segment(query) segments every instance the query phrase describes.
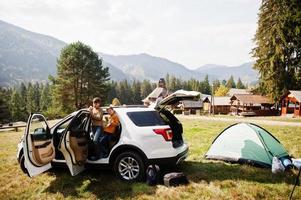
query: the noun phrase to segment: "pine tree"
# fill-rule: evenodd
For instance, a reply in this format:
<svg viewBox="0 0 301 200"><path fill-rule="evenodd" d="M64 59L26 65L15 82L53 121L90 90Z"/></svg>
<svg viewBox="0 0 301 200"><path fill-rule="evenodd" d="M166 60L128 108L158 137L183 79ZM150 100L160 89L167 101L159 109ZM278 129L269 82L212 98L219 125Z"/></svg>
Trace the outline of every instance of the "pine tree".
<svg viewBox="0 0 301 200"><path fill-rule="evenodd" d="M27 98L27 90L26 85L22 82L20 86L20 95L21 99L20 102L21 100L21 105L22 117L23 120L26 120L28 115L27 114L26 110Z"/></svg>
<svg viewBox="0 0 301 200"><path fill-rule="evenodd" d="M153 90L153 86L151 84L149 80L143 80L141 87L141 96L143 99L147 97L152 91Z"/></svg>
<svg viewBox="0 0 301 200"><path fill-rule="evenodd" d="M20 90L21 102L21 106L24 110L25 112L26 108L26 104L27 94L27 90L26 85L22 82L20 86Z"/></svg>
<svg viewBox="0 0 301 200"><path fill-rule="evenodd" d="M54 85L53 93L54 97L54 101L53 106L58 107L63 111L68 113L83 107L88 104L91 99L96 96L101 97L104 102L107 95L108 86L107 82L109 79L109 75L108 68L104 67L100 58L99 58L97 53L93 51L90 47L80 42L76 42L68 45L62 49L61 54L58 60L57 67L57 77L51 79Z"/></svg>
<svg viewBox="0 0 301 200"><path fill-rule="evenodd" d="M113 99L117 97L117 87L118 83L114 81L112 81L108 84L109 86L108 85L109 90L108 88L107 99L107 103L110 104Z"/></svg>
<svg viewBox="0 0 301 200"><path fill-rule="evenodd" d="M167 73L165 77L165 81L167 89L168 88L170 88L170 75Z"/></svg>
<svg viewBox="0 0 301 200"><path fill-rule="evenodd" d="M51 105L51 98L50 87L48 83L44 86L43 87L40 98L40 108L42 112L46 112Z"/></svg>
<svg viewBox="0 0 301 200"><path fill-rule="evenodd" d="M0 124L6 122L7 122L11 119L10 110L9 111L10 104L9 100L11 95L9 90L1 88L0 89L0 120Z"/></svg>
<svg viewBox="0 0 301 200"><path fill-rule="evenodd" d="M141 82L139 81L134 80L131 87L132 93L132 100L133 104L141 104L141 99L142 101L141 94Z"/></svg>
<svg viewBox="0 0 301 200"><path fill-rule="evenodd" d="M118 83L117 90L117 97L122 100L123 103L126 104L133 104L132 97L132 91L130 85L129 85L127 80L123 80L125 81L121 81Z"/></svg>
<svg viewBox="0 0 301 200"><path fill-rule="evenodd" d="M231 88L236 88L236 85L233 77L231 74L231 76L227 82L226 85L226 87Z"/></svg>
<svg viewBox="0 0 301 200"><path fill-rule="evenodd" d="M34 94L33 92L34 100L33 104L34 106L34 112L39 112L40 110L40 97L41 95L40 86L38 82L37 81L33 87Z"/></svg>
<svg viewBox="0 0 301 200"><path fill-rule="evenodd" d="M213 87L214 91L212 93L214 94L220 86L221 85L219 80L214 80L213 83Z"/></svg>
<svg viewBox="0 0 301 200"><path fill-rule="evenodd" d="M175 92L177 89L177 81L175 76L170 76L170 81L169 88L168 88L171 92Z"/></svg>
<svg viewBox="0 0 301 200"><path fill-rule="evenodd" d="M258 70L260 74L260 91L267 94L277 102L287 89L301 89L301 8L301 0L283 0L279 1L271 0L262 0L262 3L259 12L258 28L254 39L257 46L253 49L252 53L256 60L254 68Z"/></svg>
<svg viewBox="0 0 301 200"><path fill-rule="evenodd" d="M200 87L200 82L194 79L192 79L188 81L187 84L183 84L185 85L184 88L186 90L200 91L201 90Z"/></svg>
<svg viewBox="0 0 301 200"><path fill-rule="evenodd" d="M23 115L21 105L21 97L19 92L17 91L19 90L14 89L11 96L10 101L10 109L11 117L13 121L21 120L23 119Z"/></svg>
<svg viewBox="0 0 301 200"><path fill-rule="evenodd" d="M201 93L206 94L211 94L211 87L209 82L209 78L208 75L206 75L204 81L202 83L203 87L201 91Z"/></svg>
<svg viewBox="0 0 301 200"><path fill-rule="evenodd" d="M35 101L34 87L29 83L27 88L27 92L26 109L27 113L30 114L36 112L35 108L36 108L35 104L34 100Z"/></svg>
<svg viewBox="0 0 301 200"><path fill-rule="evenodd" d="M245 87L240 78L239 78L236 85L236 88L241 89L245 89Z"/></svg>

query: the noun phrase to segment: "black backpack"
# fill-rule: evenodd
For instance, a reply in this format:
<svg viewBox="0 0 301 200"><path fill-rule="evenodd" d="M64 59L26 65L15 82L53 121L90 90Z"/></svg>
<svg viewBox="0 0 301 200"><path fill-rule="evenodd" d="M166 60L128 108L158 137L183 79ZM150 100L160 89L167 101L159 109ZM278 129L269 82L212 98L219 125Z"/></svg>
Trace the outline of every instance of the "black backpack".
<svg viewBox="0 0 301 200"><path fill-rule="evenodd" d="M161 172L160 174L160 169L158 165L149 165L146 171L146 183L151 186L158 184L160 182Z"/></svg>
<svg viewBox="0 0 301 200"><path fill-rule="evenodd" d="M164 185L167 186L174 186L185 185L189 183L189 182L186 176L181 172L171 172L173 173L169 173L165 175L164 176Z"/></svg>

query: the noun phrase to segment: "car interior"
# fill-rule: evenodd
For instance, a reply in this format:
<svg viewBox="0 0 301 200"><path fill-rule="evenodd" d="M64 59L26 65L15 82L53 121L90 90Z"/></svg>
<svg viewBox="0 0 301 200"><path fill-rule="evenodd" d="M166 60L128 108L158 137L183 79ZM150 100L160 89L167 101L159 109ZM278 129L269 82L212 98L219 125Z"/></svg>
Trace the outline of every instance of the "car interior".
<svg viewBox="0 0 301 200"><path fill-rule="evenodd" d="M66 120L59 126L54 130L53 136L53 140L56 152L55 157L58 160L64 160L64 156L58 149L59 144L62 136L65 131L68 131L68 135L70 143L70 146L74 153L75 158L74 159L75 163L80 165L84 163L91 156L95 155L95 151L94 144L90 137L92 130L92 123L90 118L89 113L83 113L75 118L77 119L70 118ZM117 128L115 133L109 143L110 151L114 145L118 143L120 137L121 129L120 124ZM104 119L108 119L108 114L104 113ZM106 120L104 120L104 124L106 124Z"/></svg>
<svg viewBox="0 0 301 200"><path fill-rule="evenodd" d="M72 121L69 128L67 134L67 138L69 135L69 138L70 146L74 153L75 159L75 163L80 165L84 163L87 160L88 156L88 151L89 131L89 124L90 119L88 114L86 113L82 113L82 114Z"/></svg>
<svg viewBox="0 0 301 200"><path fill-rule="evenodd" d="M184 143L182 135L183 131L183 128L181 122L168 110L164 108L160 110L160 114L163 119L171 128L173 132L173 136L172 141L174 149L175 148L182 146Z"/></svg>
<svg viewBox="0 0 301 200"><path fill-rule="evenodd" d="M51 162L55 155L53 142L52 140L52 136L47 128L47 126L43 118L36 116L36 117L32 119L32 121L30 129L30 135L32 143L31 142L32 148L32 152L34 162L38 165L44 165Z"/></svg>

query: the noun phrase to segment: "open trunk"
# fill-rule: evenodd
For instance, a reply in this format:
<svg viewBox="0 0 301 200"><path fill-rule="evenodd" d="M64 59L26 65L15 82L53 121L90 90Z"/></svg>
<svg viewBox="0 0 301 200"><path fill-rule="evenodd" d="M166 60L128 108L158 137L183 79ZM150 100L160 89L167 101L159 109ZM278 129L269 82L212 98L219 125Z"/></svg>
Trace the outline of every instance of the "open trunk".
<svg viewBox="0 0 301 200"><path fill-rule="evenodd" d="M183 134L183 128L181 122L168 110L163 108L160 112L160 114L164 121L169 125L172 130L173 134L172 143L174 148L176 148L182 146L184 142L183 141L182 132Z"/></svg>
<svg viewBox="0 0 301 200"><path fill-rule="evenodd" d="M187 100L199 100L201 95L200 92L192 91L179 90L169 95L161 101L158 104L155 108L156 109L157 109L161 116L164 120L171 128L173 132L173 136L172 143L174 148L176 148L182 146L184 142L183 141L182 132L183 134L183 128L181 122L168 110L164 108L169 105L171 105L169 106L176 104L180 101Z"/></svg>

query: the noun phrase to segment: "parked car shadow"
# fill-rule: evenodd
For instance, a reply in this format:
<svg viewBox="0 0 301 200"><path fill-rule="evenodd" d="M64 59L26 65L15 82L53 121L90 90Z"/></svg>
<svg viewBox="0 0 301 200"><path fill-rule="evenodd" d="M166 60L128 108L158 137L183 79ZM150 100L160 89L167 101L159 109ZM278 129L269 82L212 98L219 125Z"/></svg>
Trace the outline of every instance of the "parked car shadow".
<svg viewBox="0 0 301 200"><path fill-rule="evenodd" d="M260 168L248 165L233 164L224 162L216 161L203 160L202 162L196 161L188 161L184 162L178 166L177 170L182 171L186 174L191 181L197 182L204 181L209 182L219 180L217 181L232 180L241 180L253 182L268 183L280 183L284 182L288 184L294 184L295 175L289 171L284 173L276 174L272 174L271 169L265 168Z"/></svg>
<svg viewBox="0 0 301 200"><path fill-rule="evenodd" d="M102 169L103 170L90 169L76 176L71 176L68 169L58 168L54 168L49 173L55 177L48 187L45 192L62 194L65 198L69 197L80 198L87 198L91 197L86 195L94 194L98 199L110 199L127 198L131 198L141 194L152 194L155 192L155 188L143 183L127 183L118 179L112 170L108 170Z"/></svg>
<svg viewBox="0 0 301 200"><path fill-rule="evenodd" d="M46 192L55 193L59 193L65 197L87 198L88 195L94 194L97 198L101 199L132 198L138 195L148 194L149 195L155 194L156 190L156 187L152 187L142 182L140 183L129 183L119 180L111 170L103 170L90 169L74 177L70 175L68 169L54 168L49 173L55 177L46 190ZM259 168L247 165L231 164L222 162L202 160L204 161L186 161L174 168L167 169L163 169L162 173L181 171L187 175L189 180L196 183L204 181L208 183L215 181L221 181L230 180L235 181L240 180L252 182L268 183L271 184L282 183L293 184L296 176L289 172L275 175L271 173L271 169Z"/></svg>

